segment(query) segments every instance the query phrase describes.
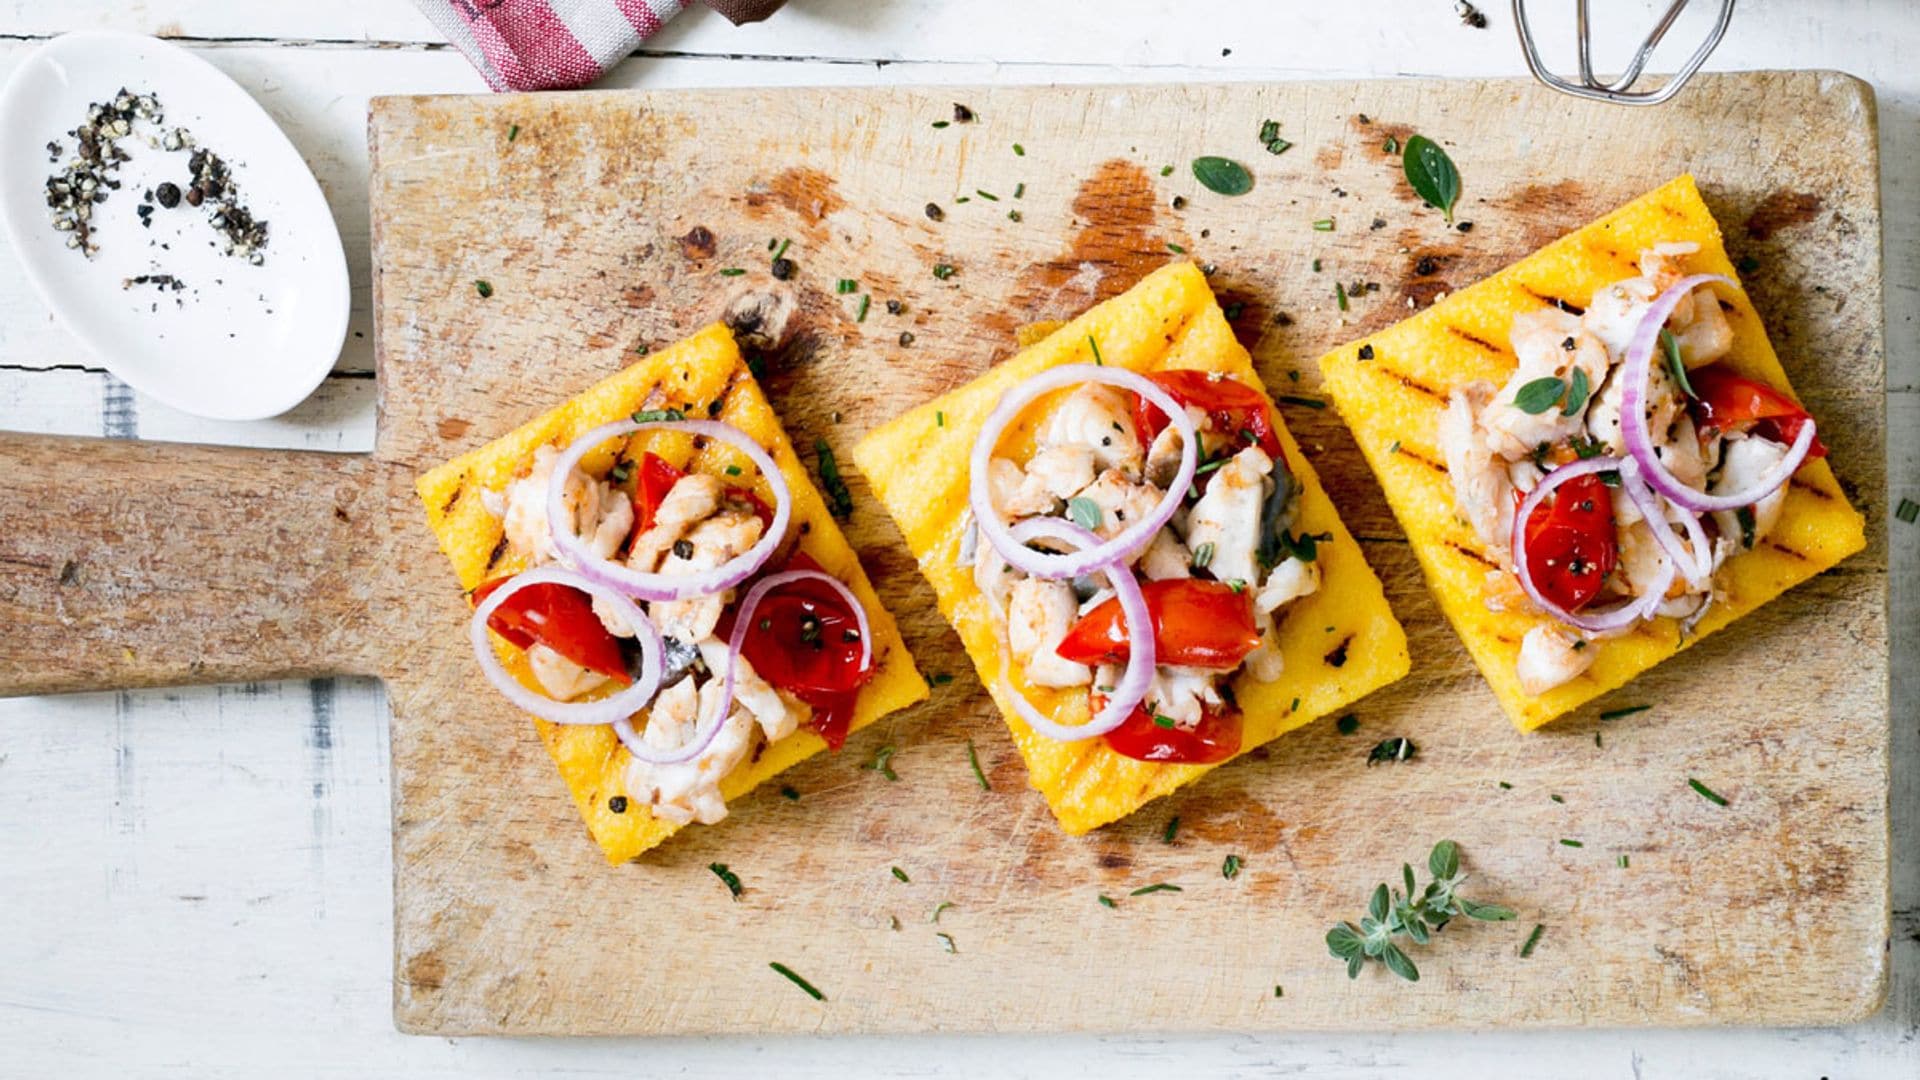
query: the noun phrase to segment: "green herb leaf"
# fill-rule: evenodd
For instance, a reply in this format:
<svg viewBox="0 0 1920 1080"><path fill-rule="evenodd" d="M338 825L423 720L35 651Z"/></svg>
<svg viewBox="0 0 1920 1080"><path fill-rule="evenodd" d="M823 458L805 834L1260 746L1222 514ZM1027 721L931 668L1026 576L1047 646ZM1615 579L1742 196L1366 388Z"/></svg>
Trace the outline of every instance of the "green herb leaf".
<svg viewBox="0 0 1920 1080"><path fill-rule="evenodd" d="M957 952L957 948L954 940L949 934L942 932L938 932L934 935L942 944L943 950L947 953L952 954Z"/></svg>
<svg viewBox="0 0 1920 1080"><path fill-rule="evenodd" d="M932 271L933 276L938 280L944 281L950 279L956 272L955 268L951 265L942 263L935 266Z"/></svg>
<svg viewBox="0 0 1920 1080"><path fill-rule="evenodd" d="M1113 898L1103 893L1097 896L1097 901L1103 906L1110 909L1116 908L1117 904Z"/></svg>
<svg viewBox="0 0 1920 1080"><path fill-rule="evenodd" d="M1193 175L1203 186L1216 193L1227 196L1241 196L1253 188L1253 179L1246 167L1231 159L1215 156L1202 156L1194 159L1191 164Z"/></svg>
<svg viewBox="0 0 1920 1080"><path fill-rule="evenodd" d="M1920 519L1920 504L1909 498L1902 497L1894 516L1903 523L1912 524Z"/></svg>
<svg viewBox="0 0 1920 1080"><path fill-rule="evenodd" d="M838 279L836 283L836 291L838 295L845 295L850 294L858 290L858 281L851 279Z"/></svg>
<svg viewBox="0 0 1920 1080"><path fill-rule="evenodd" d="M1299 395L1283 394L1278 396L1279 401L1289 404L1318 410L1325 409L1327 404L1324 400Z"/></svg>
<svg viewBox="0 0 1920 1080"><path fill-rule="evenodd" d="M904 883L910 883L910 877L902 868L897 865L890 866L892 875L898 880Z"/></svg>
<svg viewBox="0 0 1920 1080"><path fill-rule="evenodd" d="M520 130L520 125L514 123L510 125L507 135L507 139L510 143L516 140Z"/></svg>
<svg viewBox="0 0 1920 1080"><path fill-rule="evenodd" d="M493 287L489 281L482 279L475 279L474 286L478 295L483 299L492 297L494 291Z"/></svg>
<svg viewBox="0 0 1920 1080"><path fill-rule="evenodd" d="M1243 865L1241 857L1236 854L1229 854L1224 857L1222 868L1222 874L1225 879L1232 880L1237 877Z"/></svg>
<svg viewBox="0 0 1920 1080"><path fill-rule="evenodd" d="M1163 831L1163 844L1171 844L1175 841L1180 823L1180 818L1177 814L1169 819Z"/></svg>
<svg viewBox="0 0 1920 1080"><path fill-rule="evenodd" d="M1022 145L1018 143L1015 143L1011 146L1016 156L1025 156L1026 151Z"/></svg>
<svg viewBox="0 0 1920 1080"><path fill-rule="evenodd" d="M1501 905L1480 903L1464 898L1456 898L1456 903L1461 914L1469 918L1481 921L1510 921L1516 918L1516 913L1511 909Z"/></svg>
<svg viewBox="0 0 1920 1080"><path fill-rule="evenodd" d="M1428 205L1442 210L1448 224L1453 224L1453 208L1460 194L1461 180L1454 163L1439 145L1424 135L1414 135L1407 138L1403 159L1404 172L1411 187Z"/></svg>
<svg viewBox="0 0 1920 1080"><path fill-rule="evenodd" d="M1330 232L1335 230L1335 221L1330 218L1316 220L1312 223L1312 227L1315 231Z"/></svg>
<svg viewBox="0 0 1920 1080"><path fill-rule="evenodd" d="M1392 136L1388 136L1383 144L1383 152L1390 154L1400 153L1400 145L1398 139Z"/></svg>
<svg viewBox="0 0 1920 1080"><path fill-rule="evenodd" d="M722 880L730 892L733 899L737 901L744 891L741 881L737 875L730 870L726 864L714 862L709 864L709 870Z"/></svg>
<svg viewBox="0 0 1920 1080"><path fill-rule="evenodd" d="M1130 891L1129 896L1136 897L1161 892L1184 892L1181 886L1163 882L1141 887Z"/></svg>
<svg viewBox="0 0 1920 1080"><path fill-rule="evenodd" d="M829 509L835 519L844 521L851 517L853 502L848 486L840 474L832 447L822 438L816 438L815 446L818 470L824 492L828 498Z"/></svg>
<svg viewBox="0 0 1920 1080"><path fill-rule="evenodd" d="M1630 865L1629 856L1625 854L1622 854L1618 856L1617 865L1621 868L1629 868Z"/></svg>
<svg viewBox="0 0 1920 1080"><path fill-rule="evenodd" d="M990 791L991 787L980 765L973 741L969 738L967 742L967 754L970 766L982 791Z"/></svg>
<svg viewBox="0 0 1920 1080"><path fill-rule="evenodd" d="M1359 721L1357 716L1353 714L1347 714L1340 717L1336 722L1336 729L1342 735L1351 735L1359 729Z"/></svg>
<svg viewBox="0 0 1920 1080"><path fill-rule="evenodd" d="M1704 798L1718 806L1724 807L1729 805L1729 801L1709 788L1696 778L1688 778L1688 784L1693 790Z"/></svg>
<svg viewBox="0 0 1920 1080"><path fill-rule="evenodd" d="M679 409L669 408L665 409L642 410L633 413L631 419L636 423L678 422L685 420L685 413Z"/></svg>
<svg viewBox="0 0 1920 1080"><path fill-rule="evenodd" d="M889 781L897 781L898 777L890 763L893 756L897 752L897 748L891 745L884 745L876 750L872 759L868 762L862 764L860 768L878 772Z"/></svg>
<svg viewBox="0 0 1920 1080"><path fill-rule="evenodd" d="M804 978L785 965L779 962L770 962L770 968L792 982L814 999L818 1001L824 1001L824 994Z"/></svg>
<svg viewBox="0 0 1920 1080"><path fill-rule="evenodd" d="M1428 863L1430 873L1437 878L1451 878L1459 872L1459 856L1457 843L1450 840L1441 840L1431 851ZM1409 887L1409 894L1413 890Z"/></svg>
<svg viewBox="0 0 1920 1080"><path fill-rule="evenodd" d="M1419 980L1419 972L1411 959L1395 945L1388 943L1382 950L1381 958L1387 967L1395 974L1406 981L1415 982Z"/></svg>
<svg viewBox="0 0 1920 1080"><path fill-rule="evenodd" d="M1163 729L1170 730L1176 727L1176 721L1172 718L1161 714L1155 713L1152 718L1153 723L1158 727Z"/></svg>
<svg viewBox="0 0 1920 1080"><path fill-rule="evenodd" d="M1754 547L1757 536L1757 520L1753 506L1744 506L1736 509L1735 513L1736 521L1740 529L1742 545L1744 549L1750 550Z"/></svg>
<svg viewBox="0 0 1920 1080"><path fill-rule="evenodd" d="M1686 367L1681 357L1677 340L1670 330L1663 328L1660 332L1660 342L1670 374L1687 398L1694 398L1698 396L1691 386Z"/></svg>
<svg viewBox="0 0 1920 1080"><path fill-rule="evenodd" d="M941 914L946 910L954 906L953 902L941 901L932 911L928 921L936 924L939 922Z"/></svg>
<svg viewBox="0 0 1920 1080"><path fill-rule="evenodd" d="M1554 407L1567 392L1567 384L1559 377L1547 376L1527 382L1516 391L1513 403L1520 410L1531 415L1538 415Z"/></svg>
<svg viewBox="0 0 1920 1080"><path fill-rule="evenodd" d="M1576 416L1585 406L1590 393L1589 378L1585 369L1576 367L1570 376L1566 402L1560 414L1564 417Z"/></svg>
<svg viewBox="0 0 1920 1080"><path fill-rule="evenodd" d="M1100 528L1103 518L1101 507L1093 499L1082 496L1076 496L1067 500L1067 517L1075 524L1090 531Z"/></svg>
<svg viewBox="0 0 1920 1080"><path fill-rule="evenodd" d="M1335 296L1338 309L1343 312L1350 310L1349 296L1345 288L1343 283L1336 282Z"/></svg>
<svg viewBox="0 0 1920 1080"><path fill-rule="evenodd" d="M1523 945L1519 954L1521 958L1530 958L1542 937L1544 930L1544 924L1536 924Z"/></svg>

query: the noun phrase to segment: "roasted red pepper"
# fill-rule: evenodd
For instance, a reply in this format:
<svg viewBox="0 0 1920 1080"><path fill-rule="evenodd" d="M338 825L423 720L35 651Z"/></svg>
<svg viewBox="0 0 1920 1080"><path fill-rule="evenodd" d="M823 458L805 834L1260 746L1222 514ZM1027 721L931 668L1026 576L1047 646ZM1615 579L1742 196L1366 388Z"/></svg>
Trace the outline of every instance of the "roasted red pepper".
<svg viewBox="0 0 1920 1080"><path fill-rule="evenodd" d="M1157 664L1233 670L1259 645L1261 634L1255 626L1251 594L1220 582L1186 578L1146 582L1141 587L1152 620ZM1056 650L1062 658L1084 664L1125 664L1130 654L1124 616L1118 598L1110 598L1079 619L1069 630Z"/></svg>
<svg viewBox="0 0 1920 1080"><path fill-rule="evenodd" d="M541 644L584 668L606 676L624 685L632 682L619 643L593 612L591 598L580 590L560 584L540 583L524 587L507 598L488 619L488 627L522 650ZM491 579L472 592L472 601L476 606L511 577Z"/></svg>
<svg viewBox="0 0 1920 1080"><path fill-rule="evenodd" d="M1106 745L1118 754L1141 761L1194 764L1212 764L1230 759L1241 748L1243 720L1238 710L1219 711L1204 710L1200 722L1191 730L1164 726L1139 706L1121 726L1103 737ZM1098 709L1101 700L1096 694L1094 708Z"/></svg>
<svg viewBox="0 0 1920 1080"><path fill-rule="evenodd" d="M806 702L814 710L810 727L836 750L846 739L859 688L872 677L873 669L859 670L862 647L856 615L841 595L821 581L801 580L776 587L761 599L744 639L741 651L764 680ZM820 570L819 564L803 552L796 552L784 569ZM731 612L721 630L723 637L731 632Z"/></svg>
<svg viewBox="0 0 1920 1080"><path fill-rule="evenodd" d="M1230 454L1250 445L1258 445L1275 461L1281 460L1281 446L1264 393L1228 376L1188 369L1177 369L1151 373L1148 377L1182 405L1193 406L1207 414L1216 433L1227 440ZM1134 400L1134 419L1143 444L1148 444L1168 422L1162 411L1136 394Z"/></svg>
<svg viewBox="0 0 1920 1080"><path fill-rule="evenodd" d="M1593 600L1617 562L1618 548L1611 499L1606 485L1597 475L1576 477L1557 488L1543 505L1537 507L1522 531L1532 582L1538 591L1565 610L1577 611Z"/></svg>
<svg viewBox="0 0 1920 1080"><path fill-rule="evenodd" d="M1791 445L1796 440L1801 429L1812 418L1806 410L1781 392L1766 384L1736 373L1721 363L1690 370L1688 378L1696 396L1688 404L1697 429L1703 438L1717 431L1752 431L1771 440ZM1817 458L1826 456L1827 449L1816 435L1809 450L1809 456Z"/></svg>

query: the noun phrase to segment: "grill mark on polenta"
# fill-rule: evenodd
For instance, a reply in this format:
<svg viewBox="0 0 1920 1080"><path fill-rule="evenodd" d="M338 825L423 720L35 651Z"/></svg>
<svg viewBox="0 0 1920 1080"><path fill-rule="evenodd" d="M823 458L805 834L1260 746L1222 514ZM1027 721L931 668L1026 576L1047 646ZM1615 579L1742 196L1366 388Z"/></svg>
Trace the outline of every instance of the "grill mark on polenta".
<svg viewBox="0 0 1920 1080"><path fill-rule="evenodd" d="M1519 284L1520 289L1539 302L1559 309L1576 317L1585 314L1585 308L1555 296L1543 293L1524 283Z"/></svg>
<svg viewBox="0 0 1920 1080"><path fill-rule="evenodd" d="M1452 324L1444 324L1446 331L1459 338L1477 346L1499 357L1505 357L1509 355L1508 351L1470 332Z"/></svg>
<svg viewBox="0 0 1920 1080"><path fill-rule="evenodd" d="M1806 492L1811 495L1822 500L1831 501L1834 497L1830 492L1806 482L1797 476L1790 478L1789 483L1792 488Z"/></svg>
<svg viewBox="0 0 1920 1080"><path fill-rule="evenodd" d="M1766 542L1766 546L1772 549L1783 553L1797 560L1804 562L1815 562L1814 557L1795 548L1770 539Z"/></svg>
<svg viewBox="0 0 1920 1080"><path fill-rule="evenodd" d="M1442 403L1447 401L1446 395L1410 375L1403 373L1384 363L1373 363L1368 369L1379 373L1396 381L1404 387Z"/></svg>
<svg viewBox="0 0 1920 1080"><path fill-rule="evenodd" d="M1492 569L1501 569L1500 565L1486 556L1483 552L1454 540L1449 539L1444 541L1449 548L1463 555Z"/></svg>
<svg viewBox="0 0 1920 1080"><path fill-rule="evenodd" d="M506 551L508 544L508 539L503 532L490 554L485 568L488 572L492 571Z"/></svg>
<svg viewBox="0 0 1920 1080"><path fill-rule="evenodd" d="M1354 634L1349 634L1324 656L1324 662L1329 666L1337 669L1344 666L1348 658L1348 649L1354 638Z"/></svg>
<svg viewBox="0 0 1920 1080"><path fill-rule="evenodd" d="M465 480L463 476L460 486L456 488L441 508L440 513L443 518L452 511L463 495L465 488Z"/></svg>
<svg viewBox="0 0 1920 1080"><path fill-rule="evenodd" d="M1403 444L1395 453L1399 456L1407 457L1427 467L1444 475L1449 474L1449 469L1444 463L1436 461L1417 451L1409 448Z"/></svg>

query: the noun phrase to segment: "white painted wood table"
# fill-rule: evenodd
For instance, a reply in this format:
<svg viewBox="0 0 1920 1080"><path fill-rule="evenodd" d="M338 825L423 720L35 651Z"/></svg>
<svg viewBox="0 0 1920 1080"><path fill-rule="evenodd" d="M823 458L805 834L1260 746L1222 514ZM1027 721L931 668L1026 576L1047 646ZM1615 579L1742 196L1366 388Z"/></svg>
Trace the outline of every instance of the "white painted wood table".
<svg viewBox="0 0 1920 1080"><path fill-rule="evenodd" d="M409 1074L736 1075L752 1067L779 1075L1263 1075L1305 1069L1341 1076L1542 1074L1563 1077L1913 1077L1920 1074L1920 821L1920 527L1892 523L1894 933L1888 1006L1867 1023L1836 1030L1593 1031L1302 1037L548 1041L410 1039L389 1022L391 944L387 710L377 684L333 681L0 701L0 1076ZM1450 0L1248 4L1221 0L1101 0L1100 4L996 0L798 0L772 24L736 30L702 10L685 15L608 78L611 86L1001 83L1514 74L1524 71L1504 4L1484 3L1494 27L1474 32L1456 23ZM355 279L353 328L333 379L290 416L257 424L211 424L176 414L117 385L48 316L16 273L0 270L0 427L16 430L360 451L373 435L365 115L372 94L484 91L481 80L403 0L345 0L299 5L239 0L149 0L145 3L0 1L0 76L43 37L89 27L175 35L239 80L283 125L319 175L341 227ZM1901 0L1745 0L1710 68L1835 67L1870 79L1879 96L1884 172L1890 507L1920 491L1920 141L1920 6ZM1601 56L1617 55L1654 14L1653 0L1607 2ZM1534 4L1564 45L1572 15Z"/></svg>

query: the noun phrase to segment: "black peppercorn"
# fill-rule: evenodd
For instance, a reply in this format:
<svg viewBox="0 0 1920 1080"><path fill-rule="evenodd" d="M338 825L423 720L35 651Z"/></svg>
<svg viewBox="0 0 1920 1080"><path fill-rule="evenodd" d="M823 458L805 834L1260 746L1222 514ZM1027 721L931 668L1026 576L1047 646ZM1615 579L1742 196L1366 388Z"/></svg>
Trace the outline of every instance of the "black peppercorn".
<svg viewBox="0 0 1920 1080"><path fill-rule="evenodd" d="M612 813L619 814L624 814L628 806L628 800L626 796L612 796L608 801L608 808Z"/></svg>
<svg viewBox="0 0 1920 1080"><path fill-rule="evenodd" d="M154 199L161 207L169 209L176 208L181 199L181 190L177 185L171 182L163 182L154 188Z"/></svg>
<svg viewBox="0 0 1920 1080"><path fill-rule="evenodd" d="M791 260L783 257L773 261L771 268L772 275L777 279L784 281L792 278L796 270L796 264Z"/></svg>

